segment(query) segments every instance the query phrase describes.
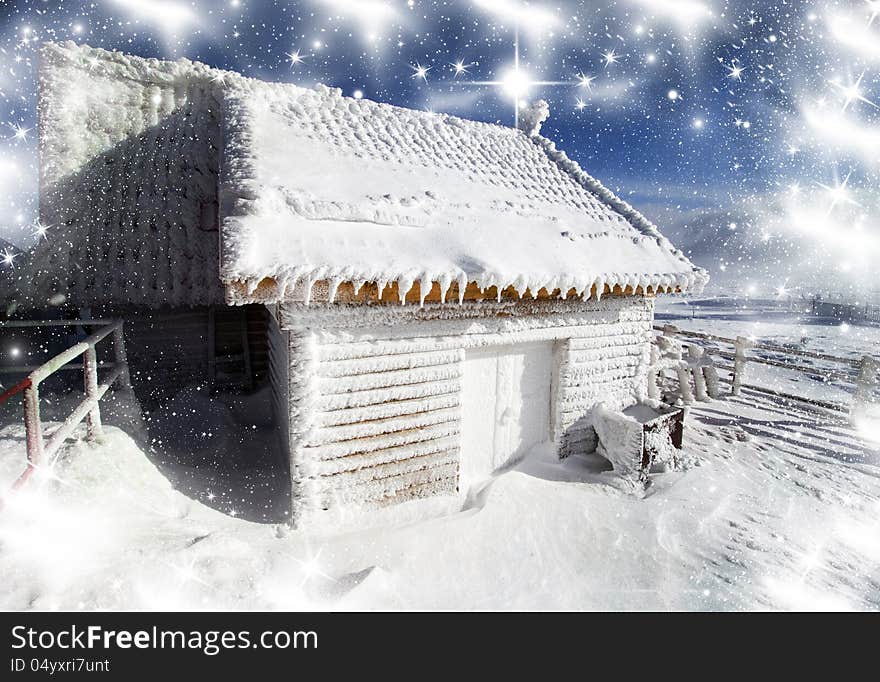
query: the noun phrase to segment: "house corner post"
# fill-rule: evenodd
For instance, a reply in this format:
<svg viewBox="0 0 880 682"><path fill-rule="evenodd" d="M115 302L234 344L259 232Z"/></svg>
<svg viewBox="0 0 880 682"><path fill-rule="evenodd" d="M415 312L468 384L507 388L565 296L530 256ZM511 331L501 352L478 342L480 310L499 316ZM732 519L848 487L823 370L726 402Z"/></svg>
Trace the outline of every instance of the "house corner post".
<svg viewBox="0 0 880 682"><path fill-rule="evenodd" d="M317 390L315 378L319 361L317 345L313 331L309 329L289 330L288 401L289 416L288 433L291 492L291 522L294 527L299 527L304 517L319 507L319 492L313 463L307 453L306 446L314 429L315 415L314 405L317 400Z"/></svg>
<svg viewBox="0 0 880 682"><path fill-rule="evenodd" d="M125 348L123 322L120 321L113 334L113 343L114 361L118 370L120 370L119 379L121 386L128 388L131 386L130 379L130 374L127 362L127 356Z"/></svg>

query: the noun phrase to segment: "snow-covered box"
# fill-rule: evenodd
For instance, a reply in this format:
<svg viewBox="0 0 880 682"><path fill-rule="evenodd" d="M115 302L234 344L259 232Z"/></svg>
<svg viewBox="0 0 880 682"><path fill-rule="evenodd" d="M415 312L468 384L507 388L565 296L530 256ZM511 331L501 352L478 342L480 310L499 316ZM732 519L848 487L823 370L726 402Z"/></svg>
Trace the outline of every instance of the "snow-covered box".
<svg viewBox="0 0 880 682"><path fill-rule="evenodd" d="M58 305L127 317L130 361L164 359L189 368L170 377L176 383L207 373L219 382L217 319L234 330L237 311L245 311L239 350L251 383L271 381L279 432L290 457L294 518L300 523L355 505L378 505L454 491L510 463L541 442L552 442L561 456L594 450L597 440L584 415L599 400L612 410L631 405L645 386L655 295L700 289L707 277L637 212L597 182L538 132L548 112L541 101L524 113L520 130L344 97L337 89L259 82L189 61L161 62L68 44L45 45L40 74L41 219L51 233L18 271L20 306ZM164 382L153 369L150 386Z"/></svg>

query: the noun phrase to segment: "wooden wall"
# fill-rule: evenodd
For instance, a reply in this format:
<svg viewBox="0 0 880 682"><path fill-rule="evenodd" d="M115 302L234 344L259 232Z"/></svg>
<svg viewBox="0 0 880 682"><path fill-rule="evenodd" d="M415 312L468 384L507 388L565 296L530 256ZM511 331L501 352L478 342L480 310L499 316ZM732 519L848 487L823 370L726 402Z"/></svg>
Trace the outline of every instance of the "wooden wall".
<svg viewBox="0 0 880 682"><path fill-rule="evenodd" d="M484 346L553 340L555 349L553 432L561 456L595 450L595 435L584 424L583 416L595 402L604 401L612 410L632 403L645 384L653 314L653 300L641 297L617 297L594 301L487 302L450 306L406 306L284 305L277 312L282 326L290 331L290 442L294 496L294 518L303 522L314 513L344 512L361 506L374 507L457 490L460 443L460 408L462 367L466 349Z"/></svg>

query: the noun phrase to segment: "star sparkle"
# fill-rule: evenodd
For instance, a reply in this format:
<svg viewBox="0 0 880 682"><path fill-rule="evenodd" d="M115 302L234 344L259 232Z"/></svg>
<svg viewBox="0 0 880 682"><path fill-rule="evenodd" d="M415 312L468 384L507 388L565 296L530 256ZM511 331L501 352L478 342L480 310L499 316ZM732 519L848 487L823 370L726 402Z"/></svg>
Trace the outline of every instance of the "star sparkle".
<svg viewBox="0 0 880 682"><path fill-rule="evenodd" d="M285 54L291 66L295 66L304 62L305 57L301 55L300 50L295 50Z"/></svg>
<svg viewBox="0 0 880 682"><path fill-rule="evenodd" d="M432 67L426 66L421 65L419 62L415 64L410 66L413 72L410 77L417 80L421 80L427 84L427 75Z"/></svg>
<svg viewBox="0 0 880 682"><path fill-rule="evenodd" d="M880 108L877 104L865 97L861 88L861 84L864 78L864 71L855 82L851 82L847 85L843 85L837 80L832 80L828 82L842 93L843 99L842 111L846 111L852 103L857 101L865 103L875 108Z"/></svg>
<svg viewBox="0 0 880 682"><path fill-rule="evenodd" d="M28 135L32 129L30 128L26 128L18 124L9 124L9 125L13 132L11 139L22 142L28 140Z"/></svg>
<svg viewBox="0 0 880 682"><path fill-rule="evenodd" d="M742 75L745 70L742 66L735 62L729 66L724 66L728 71L727 77L737 81L742 80Z"/></svg>
<svg viewBox="0 0 880 682"><path fill-rule="evenodd" d="M465 64L463 60L458 60L450 64L454 71L454 77L457 78L461 76L469 73L469 68L472 64Z"/></svg>
<svg viewBox="0 0 880 682"><path fill-rule="evenodd" d="M620 59L626 55L618 55L614 48L602 54L602 60L604 63L606 69L611 65L619 63Z"/></svg>
<svg viewBox="0 0 880 682"><path fill-rule="evenodd" d="M580 73L578 76L578 85L588 91L592 91L592 83L596 80L595 76L587 75L589 74Z"/></svg>

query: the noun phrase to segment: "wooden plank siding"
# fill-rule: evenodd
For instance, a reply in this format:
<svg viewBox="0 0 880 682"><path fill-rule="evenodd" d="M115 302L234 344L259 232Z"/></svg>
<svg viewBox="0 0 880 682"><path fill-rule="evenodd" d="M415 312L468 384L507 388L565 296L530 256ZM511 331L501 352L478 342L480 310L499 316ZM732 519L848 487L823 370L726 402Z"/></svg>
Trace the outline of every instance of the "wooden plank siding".
<svg viewBox="0 0 880 682"><path fill-rule="evenodd" d="M342 512L359 507L377 507L410 499L457 492L460 449L462 375L466 349L542 340L554 341L553 396L551 403L551 429L560 457L596 449L595 434L583 425L586 412L600 400L614 410L632 404L645 385L652 331L653 300L643 297L614 297L601 301L487 302L450 306L413 306L281 305L276 314L289 335L290 449L294 482L294 519L304 521L311 513Z"/></svg>
<svg viewBox="0 0 880 682"><path fill-rule="evenodd" d="M321 508L355 504L377 506L437 494L457 491L460 418L459 409L462 350L431 351L421 349L386 353L379 343L365 354L348 342L326 339L316 344L317 368L315 379L317 420L303 444L303 457L314 463L314 474L320 479Z"/></svg>

